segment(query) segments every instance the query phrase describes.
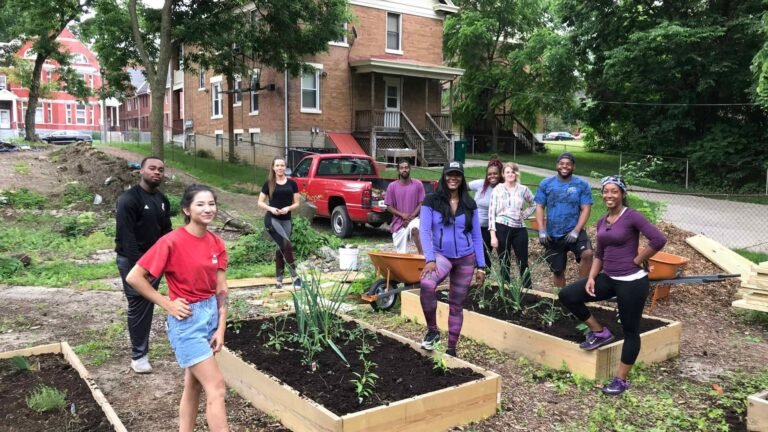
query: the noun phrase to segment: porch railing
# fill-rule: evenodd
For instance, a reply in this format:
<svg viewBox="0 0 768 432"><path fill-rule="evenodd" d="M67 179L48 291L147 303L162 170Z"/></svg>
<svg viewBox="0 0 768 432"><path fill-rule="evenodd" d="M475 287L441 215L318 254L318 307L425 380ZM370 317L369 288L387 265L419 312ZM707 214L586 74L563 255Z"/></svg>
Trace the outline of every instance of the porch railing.
<svg viewBox="0 0 768 432"><path fill-rule="evenodd" d="M439 128L445 132L452 132L452 118L451 114L444 114L430 114Z"/></svg>
<svg viewBox="0 0 768 432"><path fill-rule="evenodd" d="M447 159L449 152L450 140L437 123L429 113L425 113L427 123L426 130L434 141L442 151Z"/></svg>
<svg viewBox="0 0 768 432"><path fill-rule="evenodd" d="M408 147L416 150L420 163L425 164L424 146L425 138L413 124L404 112L400 112L401 118L400 124L402 128L404 137L404 141Z"/></svg>

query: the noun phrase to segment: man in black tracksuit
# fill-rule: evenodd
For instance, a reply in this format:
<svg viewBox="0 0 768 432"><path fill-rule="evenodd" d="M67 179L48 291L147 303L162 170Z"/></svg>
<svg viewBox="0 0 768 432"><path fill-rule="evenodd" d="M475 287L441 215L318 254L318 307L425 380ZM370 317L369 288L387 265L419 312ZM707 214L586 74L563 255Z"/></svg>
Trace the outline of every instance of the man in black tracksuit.
<svg viewBox="0 0 768 432"><path fill-rule="evenodd" d="M116 218L116 261L122 279L124 291L128 302L128 326L132 347L132 356L131 367L137 373L149 373L152 369L148 361L149 337L152 321L154 304L139 294L125 281L129 272L144 253L153 246L160 237L171 231L170 206L168 199L156 188L163 182L165 166L161 159L154 157L147 157L141 162L141 182L122 194L117 201ZM159 277L151 283L157 289L160 281Z"/></svg>

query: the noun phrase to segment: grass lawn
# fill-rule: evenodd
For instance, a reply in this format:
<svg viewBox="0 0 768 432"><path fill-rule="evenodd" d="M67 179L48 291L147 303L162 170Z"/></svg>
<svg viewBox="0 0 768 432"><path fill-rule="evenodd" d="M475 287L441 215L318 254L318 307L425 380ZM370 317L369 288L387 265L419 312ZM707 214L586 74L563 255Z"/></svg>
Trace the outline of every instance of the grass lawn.
<svg viewBox="0 0 768 432"><path fill-rule="evenodd" d="M166 145L164 158L166 163L169 167L183 171L197 178L202 182L233 192L252 194L259 194L261 185L267 177L267 170L262 168L246 164L222 161L197 157L188 154L177 146ZM110 143L109 145L95 144L97 146L106 146L128 150L147 156L151 155L151 145L147 143Z"/></svg>
<svg viewBox="0 0 768 432"><path fill-rule="evenodd" d="M598 172L604 175L614 174L618 173L619 167L619 156L614 154L598 153L588 152L578 147L568 147L568 151L572 153L576 159L576 167L575 172L577 175L589 177L592 172ZM556 143L557 148L551 148L548 153L525 154L518 154L515 160L511 154L503 154L499 155L503 162L512 161L525 165L554 170L557 156L563 151L562 144ZM485 160L489 160L491 155L488 153L476 153L471 155L467 154L467 158Z"/></svg>
<svg viewBox="0 0 768 432"><path fill-rule="evenodd" d="M768 253L758 252L746 249L734 249L735 252L744 257L755 263L759 263L768 261Z"/></svg>

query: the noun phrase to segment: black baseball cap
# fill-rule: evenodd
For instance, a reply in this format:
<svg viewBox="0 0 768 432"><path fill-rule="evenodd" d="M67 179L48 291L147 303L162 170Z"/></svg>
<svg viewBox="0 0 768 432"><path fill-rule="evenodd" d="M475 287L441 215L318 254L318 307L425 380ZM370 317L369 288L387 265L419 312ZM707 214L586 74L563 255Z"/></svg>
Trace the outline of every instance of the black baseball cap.
<svg viewBox="0 0 768 432"><path fill-rule="evenodd" d="M557 161L558 162L563 159L568 159L573 163L575 164L575 158L573 154L569 152L563 152L558 156Z"/></svg>
<svg viewBox="0 0 768 432"><path fill-rule="evenodd" d="M449 172L458 172L462 174L463 176L464 172L463 163L456 161L452 161L447 163L446 163L443 170L443 174L445 174Z"/></svg>

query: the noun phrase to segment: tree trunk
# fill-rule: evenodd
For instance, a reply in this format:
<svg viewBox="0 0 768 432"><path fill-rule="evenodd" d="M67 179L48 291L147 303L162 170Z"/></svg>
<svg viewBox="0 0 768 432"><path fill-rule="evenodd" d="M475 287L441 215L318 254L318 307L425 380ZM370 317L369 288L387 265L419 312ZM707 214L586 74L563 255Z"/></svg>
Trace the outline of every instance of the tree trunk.
<svg viewBox="0 0 768 432"><path fill-rule="evenodd" d="M235 149L236 144L234 134L234 117L233 112L234 96L234 80L233 76L229 75L227 77L227 114L228 136L228 161L235 164L237 160Z"/></svg>
<svg viewBox="0 0 768 432"><path fill-rule="evenodd" d="M32 74L32 79L29 91L27 110L24 116L25 132L25 140L30 141L36 141L37 139L35 128L36 109L40 95L40 83L42 70L47 57L38 53L35 62Z"/></svg>
<svg viewBox="0 0 768 432"><path fill-rule="evenodd" d="M499 151L498 144L498 140L499 128L494 109L489 112L491 131L491 153L498 155Z"/></svg>
<svg viewBox="0 0 768 432"><path fill-rule="evenodd" d="M162 158L164 154L164 95L165 85L162 86L156 85L157 90L153 89L151 95L151 104L152 108L150 113L151 133L151 139L152 155ZM166 74L162 76L168 76Z"/></svg>

